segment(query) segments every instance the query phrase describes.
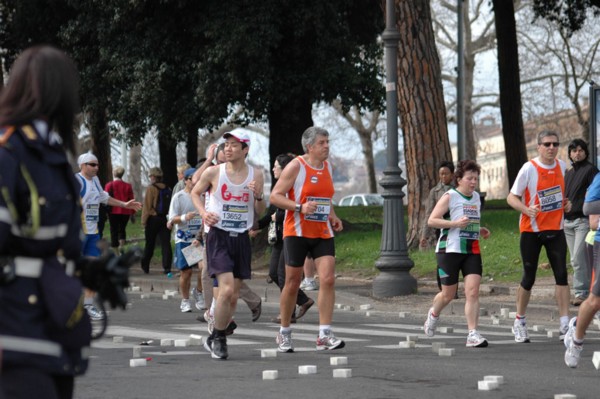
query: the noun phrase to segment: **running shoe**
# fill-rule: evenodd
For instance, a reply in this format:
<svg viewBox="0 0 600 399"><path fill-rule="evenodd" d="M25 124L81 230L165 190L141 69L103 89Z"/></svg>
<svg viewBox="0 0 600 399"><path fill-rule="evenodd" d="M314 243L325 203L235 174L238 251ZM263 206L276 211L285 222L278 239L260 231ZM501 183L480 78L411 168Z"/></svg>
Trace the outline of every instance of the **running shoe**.
<svg viewBox="0 0 600 399"><path fill-rule="evenodd" d="M190 301L189 299L182 299L180 306L180 309L182 313L191 312L192 310L191 306Z"/></svg>
<svg viewBox="0 0 600 399"><path fill-rule="evenodd" d="M569 322L568 326L568 330L565 335L564 342L566 349L564 357L565 364L569 367L576 368L578 364L583 347L583 345L577 345L574 341L574 337L576 326L576 317L573 317Z"/></svg>
<svg viewBox="0 0 600 399"><path fill-rule="evenodd" d="M225 330L225 334L226 336L231 335L235 332L234 331L237 327L237 326L236 322L232 319L228 325Z"/></svg>
<svg viewBox="0 0 600 399"><path fill-rule="evenodd" d="M206 308L204 299L202 291L198 291L196 287L195 287L191 289L191 294L194 299L195 303L195 307L199 310L205 309Z"/></svg>
<svg viewBox="0 0 600 399"><path fill-rule="evenodd" d="M261 300L256 308L251 310L252 314L252 322L256 322L260 317L262 312L262 300Z"/></svg>
<svg viewBox="0 0 600 399"><path fill-rule="evenodd" d="M210 310L206 310L204 314L204 318L207 323L207 330L211 335L213 331L214 329L214 322L215 324L214 316L210 314Z"/></svg>
<svg viewBox="0 0 600 399"><path fill-rule="evenodd" d="M228 358L228 353L227 340L225 336L215 336L212 342L211 349L211 357L215 359L220 359L224 360Z"/></svg>
<svg viewBox="0 0 600 399"><path fill-rule="evenodd" d="M89 305L84 305L84 307L88 314L90 319L94 321L97 321L102 320L105 318L105 314L94 305L92 304L87 304Z"/></svg>
<svg viewBox="0 0 600 399"><path fill-rule="evenodd" d="M568 324L564 325L561 325L559 329L559 339L560 341L564 341L564 340L569 328Z"/></svg>
<svg viewBox="0 0 600 399"><path fill-rule="evenodd" d="M308 280L304 279L300 287L302 290L309 291L314 291L318 290L318 287L316 282L314 279L310 280Z"/></svg>
<svg viewBox="0 0 600 399"><path fill-rule="evenodd" d="M488 341L480 335L480 333L476 330L470 332L467 338L466 345L468 347L475 347L480 348L487 347L488 345Z"/></svg>
<svg viewBox="0 0 600 399"><path fill-rule="evenodd" d="M329 350L340 349L345 346L345 342L335 337L330 330L326 330L323 337L317 337L316 348L318 350Z"/></svg>
<svg viewBox="0 0 600 399"><path fill-rule="evenodd" d="M439 316L434 318L433 313L433 308L431 308L428 312L427 318L424 324L424 331L427 336L432 337L435 335L437 324L439 320Z"/></svg>
<svg viewBox="0 0 600 399"><path fill-rule="evenodd" d="M519 343L529 343L530 341L526 324L522 322L517 319L516 318L512 328L512 331L515 337L515 341Z"/></svg>
<svg viewBox="0 0 600 399"><path fill-rule="evenodd" d="M276 337L276 342L278 345L278 351L284 353L290 353L294 352L291 335L291 331L285 333L279 332Z"/></svg>

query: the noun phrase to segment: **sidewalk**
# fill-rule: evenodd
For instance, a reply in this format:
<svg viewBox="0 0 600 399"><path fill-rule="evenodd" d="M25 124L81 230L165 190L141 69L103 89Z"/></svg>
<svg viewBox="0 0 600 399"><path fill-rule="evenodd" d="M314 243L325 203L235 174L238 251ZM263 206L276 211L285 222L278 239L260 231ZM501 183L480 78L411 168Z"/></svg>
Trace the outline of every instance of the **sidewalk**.
<svg viewBox="0 0 600 399"><path fill-rule="evenodd" d="M372 293L372 280L347 278L340 274L336 281L336 308L345 307L334 311L346 311L367 312L360 309L361 305L371 304L370 314L383 313L397 318L400 312L407 312L413 317L424 318L438 289L436 281L426 280L418 280L418 293L410 295L390 298L373 298ZM556 303L554 299L554 278L537 279L533 289L527 315L529 325L540 324L558 328L558 316ZM481 285L480 294L480 308L484 309L480 318L480 324L491 324L492 316L501 316L500 308L508 308L510 312L514 312L518 282L511 284L486 283ZM167 290L178 290L178 278L175 271L171 279L163 274L159 264L152 264L149 274L144 274L138 265L131 269L130 281L131 285L140 287L143 293L163 294ZM267 284L266 280L267 272L266 268L259 268L253 272L252 279L247 281L252 290L263 298L263 317L267 320L278 314L279 290L275 284ZM453 301L444 311L443 316L448 317L464 318L464 295L461 282L459 288L459 299ZM319 291L306 291L307 295L316 300ZM500 323L508 326L512 324L512 319L503 319ZM578 308L570 306L570 316L575 316ZM191 286L194 286L196 281L195 271Z"/></svg>

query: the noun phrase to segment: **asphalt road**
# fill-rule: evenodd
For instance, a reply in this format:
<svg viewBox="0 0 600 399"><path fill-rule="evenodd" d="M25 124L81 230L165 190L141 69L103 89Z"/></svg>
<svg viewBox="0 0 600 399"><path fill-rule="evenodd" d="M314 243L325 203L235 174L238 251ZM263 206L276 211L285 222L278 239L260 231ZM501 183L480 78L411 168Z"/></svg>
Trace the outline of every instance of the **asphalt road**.
<svg viewBox="0 0 600 399"><path fill-rule="evenodd" d="M263 304L263 315L259 321L252 323L248 309L241 303L236 316L238 328L228 341L230 358L225 361L212 359L202 346L176 347L160 347L160 339L187 339L192 333L207 337L206 324L195 321L200 312L179 313L179 298L163 300L160 292L141 300L139 293L131 293L131 309L111 312L109 329L104 338L95 342L91 350L91 366L86 375L76 380L75 398L131 398L400 398L553 398L555 394L570 393L579 398L598 398L598 372L592 364L593 351L600 350L600 332L596 326L589 331L579 369L569 369L563 362L564 347L558 338L549 338L546 331L530 331L532 342L528 344L515 344L510 328L511 320L505 319L495 326L490 317L481 317L480 332L491 342L488 348L465 348L467 332L464 320L459 311L453 316L442 317L439 327L453 327L453 332L439 333L433 338L426 337L421 329L425 314L413 312L402 319L397 311L359 310L335 310L333 332L346 341L346 347L340 350L315 352L314 347L318 321L315 305L294 328L293 336L296 353L286 354L278 353L276 358L261 358L261 349L276 349L274 339L278 326L269 320L278 314L277 302L272 299ZM504 376L504 383L495 391L478 391L478 381L489 375ZM149 358L146 367L129 367L134 347L149 339L154 342L142 348L141 358ZM442 357L432 351L433 342L441 342L456 351L452 357ZM417 336L416 348L400 348L399 342L406 341L406 336ZM333 378L333 370L340 368L351 369L351 378ZM317 374L300 375L297 368L304 365L317 366ZM262 380L262 370L278 370L278 380ZM557 329L556 320L537 321L540 328ZM348 365L331 366L331 357L347 357ZM113 342L114 336L123 337L124 343Z"/></svg>

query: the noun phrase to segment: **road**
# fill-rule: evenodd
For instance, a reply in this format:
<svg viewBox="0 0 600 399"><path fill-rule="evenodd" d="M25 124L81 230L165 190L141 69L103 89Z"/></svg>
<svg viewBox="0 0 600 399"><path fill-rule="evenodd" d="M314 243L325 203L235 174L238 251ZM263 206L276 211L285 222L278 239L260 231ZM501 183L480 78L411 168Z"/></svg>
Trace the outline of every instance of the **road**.
<svg viewBox="0 0 600 399"><path fill-rule="evenodd" d="M188 339L192 333L207 337L206 324L196 321L199 311L179 313L179 298L163 300L161 293L153 293L149 299L141 299L140 293L129 293L131 305L127 311L111 311L108 333L100 341L95 341L91 350L91 366L86 375L77 379L75 397L89 399L124 398L345 398L553 398L555 394L569 393L581 398L598 398L598 372L592 364L593 351L600 348L600 332L597 327L590 328L579 369L568 369L563 362L564 347L558 338L549 338L546 331L530 331L532 342L528 344L515 344L510 328L511 320L501 319L499 325L493 324L490 317L481 317L480 332L491 342L488 348L465 348L467 332L463 316L442 316L439 326L453 328L452 332L438 334L432 338L426 337L421 329L425 313L411 313L401 318L398 312L374 309L367 312L354 305L356 310L335 310L333 332L346 341L346 347L340 350L315 352L314 347L318 321L315 305L298 324L293 325L296 354L277 354L277 358L261 358L261 349L276 349L274 339L278 326L269 320L278 314L276 299L270 298L263 306L263 316L253 324L248 309L241 303L236 316L238 328L228 341L230 358L225 361L212 359L202 346L176 347L160 347L160 339ZM502 375L505 382L495 391L478 391L478 381L487 375ZM141 357L150 359L145 367L130 367L129 362L133 357L133 347L150 340L154 342L143 347ZM432 350L433 342L444 342L447 348L455 348L455 355L443 358ZM406 336L417 336L416 348L400 348L399 342L406 340ZM332 378L335 368L349 368L352 374L350 378ZM297 368L303 365L317 366L317 374L300 375ZM278 380L262 380L262 370L278 370ZM331 357L346 357L349 363L344 366L330 366ZM556 322L549 319L537 322L540 328L557 329ZM113 342L113 337L123 337L124 343Z"/></svg>

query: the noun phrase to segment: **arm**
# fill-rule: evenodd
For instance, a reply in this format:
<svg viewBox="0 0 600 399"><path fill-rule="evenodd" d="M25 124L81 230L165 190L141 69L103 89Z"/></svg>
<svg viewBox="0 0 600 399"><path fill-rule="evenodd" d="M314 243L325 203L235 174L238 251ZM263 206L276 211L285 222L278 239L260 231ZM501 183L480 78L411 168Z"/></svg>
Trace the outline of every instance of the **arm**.
<svg viewBox="0 0 600 399"><path fill-rule="evenodd" d="M285 210L295 211L296 205L295 201L287 198L287 194L290 190L299 172L300 166L297 160L295 159L290 162L282 172L280 177L270 195L270 203L279 208Z"/></svg>
<svg viewBox="0 0 600 399"><path fill-rule="evenodd" d="M142 203L138 202L133 199L126 202L121 201L116 199L112 197L109 197L107 203L108 205L112 206L123 207L121 208L131 209L135 211L140 211L138 210L142 209Z"/></svg>
<svg viewBox="0 0 600 399"><path fill-rule="evenodd" d="M534 219L538 214L540 209L539 205L535 205L527 206L521 201L521 197L516 195L511 192L507 198L507 202L512 208L529 217Z"/></svg>
<svg viewBox="0 0 600 399"><path fill-rule="evenodd" d="M150 184L146 190L142 212L142 217L141 224L145 227L147 221L153 211L156 200L158 193L158 189L154 186Z"/></svg>
<svg viewBox="0 0 600 399"><path fill-rule="evenodd" d="M450 196L445 193L440 199L435 206L428 220L428 225L431 227L441 229L459 228L463 228L467 226L470 222L468 217L464 216L457 220L448 220L444 219L444 215L449 211L449 204Z"/></svg>
<svg viewBox="0 0 600 399"><path fill-rule="evenodd" d="M255 215L261 215L266 210L266 205L264 199L264 177L261 170L254 168L254 180L247 186L253 191L254 197L254 209Z"/></svg>
<svg viewBox="0 0 600 399"><path fill-rule="evenodd" d="M215 151L218 146L218 144L214 143L209 146L209 147L207 155L207 158L203 164L197 169L192 177L192 183L195 184L197 183L204 171L208 168L213 165L214 155L215 157Z"/></svg>
<svg viewBox="0 0 600 399"><path fill-rule="evenodd" d="M200 180L195 185L191 192L192 201L206 225L211 226L219 221L219 215L213 212L208 212L205 207L203 195L213 186L213 180L218 177L219 169L215 167L212 167L205 170L200 177Z"/></svg>

